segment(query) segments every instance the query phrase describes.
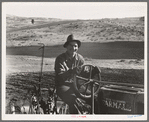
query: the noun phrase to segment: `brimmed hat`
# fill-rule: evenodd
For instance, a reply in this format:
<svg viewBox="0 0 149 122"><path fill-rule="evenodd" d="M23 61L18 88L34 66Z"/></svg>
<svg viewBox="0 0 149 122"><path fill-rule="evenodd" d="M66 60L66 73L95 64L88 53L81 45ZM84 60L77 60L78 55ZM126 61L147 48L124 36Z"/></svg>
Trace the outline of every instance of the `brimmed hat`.
<svg viewBox="0 0 149 122"><path fill-rule="evenodd" d="M79 40L75 40L73 37L73 34L72 34L68 36L67 39L67 40L63 46L65 49L69 43L72 42L77 42L79 48L81 46L81 42Z"/></svg>

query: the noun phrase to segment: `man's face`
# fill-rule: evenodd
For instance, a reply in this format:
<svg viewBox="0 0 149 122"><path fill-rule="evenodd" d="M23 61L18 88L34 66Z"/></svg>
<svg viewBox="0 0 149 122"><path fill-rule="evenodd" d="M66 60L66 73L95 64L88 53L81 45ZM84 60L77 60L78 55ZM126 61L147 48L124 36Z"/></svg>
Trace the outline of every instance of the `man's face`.
<svg viewBox="0 0 149 122"><path fill-rule="evenodd" d="M67 46L67 52L71 55L75 54L78 50L78 46L77 42L70 42Z"/></svg>

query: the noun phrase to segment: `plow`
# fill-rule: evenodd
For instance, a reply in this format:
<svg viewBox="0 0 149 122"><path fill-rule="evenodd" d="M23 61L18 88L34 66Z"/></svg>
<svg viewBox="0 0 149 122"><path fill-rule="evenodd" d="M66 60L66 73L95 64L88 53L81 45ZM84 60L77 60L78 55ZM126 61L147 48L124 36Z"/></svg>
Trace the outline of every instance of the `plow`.
<svg viewBox="0 0 149 122"><path fill-rule="evenodd" d="M102 73L102 72L98 66L96 66L89 64L85 64L87 65L83 65L73 77L73 86L75 90L75 93L77 97L76 102L77 103L75 106L77 109L79 114L144 114L144 85L137 84L123 83L116 82L102 81L101 77ZM42 52L41 67L39 75L39 81L38 85L33 85L33 89L29 89L27 93L30 97L24 99L22 104L18 106L17 103L18 101L14 99L11 99L9 103L10 110L10 114L69 114L69 106L61 100L59 96L57 95L55 86L53 84L49 85L49 88L41 88L42 78L43 67L44 55L44 51L45 45L41 43L41 47L38 49L42 50ZM47 94L46 99L46 100L42 99L44 94Z"/></svg>

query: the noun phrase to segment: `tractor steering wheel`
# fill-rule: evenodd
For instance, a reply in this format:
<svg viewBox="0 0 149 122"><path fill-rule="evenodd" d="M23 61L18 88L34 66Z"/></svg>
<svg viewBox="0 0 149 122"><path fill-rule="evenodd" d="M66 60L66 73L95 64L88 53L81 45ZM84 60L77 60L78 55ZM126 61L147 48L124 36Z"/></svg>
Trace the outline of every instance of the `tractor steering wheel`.
<svg viewBox="0 0 149 122"><path fill-rule="evenodd" d="M83 65L80 71L78 72L80 73L75 74L74 77L74 81L73 83L76 94L78 96L81 98L91 98L91 86L95 87L94 88L94 95L95 95L99 92L100 86L101 77L100 73L101 73L100 69L96 66L90 65ZM91 85L92 82L95 85Z"/></svg>

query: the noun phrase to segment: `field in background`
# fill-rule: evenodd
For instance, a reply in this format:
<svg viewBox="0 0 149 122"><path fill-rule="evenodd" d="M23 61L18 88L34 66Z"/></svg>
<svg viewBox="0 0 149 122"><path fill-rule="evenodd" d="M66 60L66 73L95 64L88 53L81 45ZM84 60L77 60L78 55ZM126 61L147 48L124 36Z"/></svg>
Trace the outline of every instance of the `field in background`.
<svg viewBox="0 0 149 122"><path fill-rule="evenodd" d="M86 58L97 59L144 59L144 42L116 42L102 43L84 42L80 48L78 52ZM39 50L40 46L39 45L37 46L31 46L15 47L7 47L6 50L6 55L21 55L32 56L36 56L41 57L42 53L42 50ZM67 50L62 46L64 45L57 45L53 46L45 46L45 50L44 57L49 58L53 58L57 57L60 53L64 52Z"/></svg>

